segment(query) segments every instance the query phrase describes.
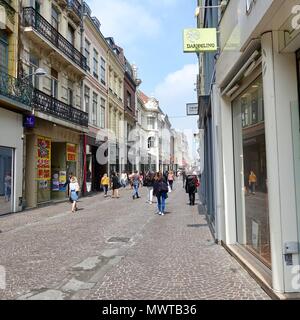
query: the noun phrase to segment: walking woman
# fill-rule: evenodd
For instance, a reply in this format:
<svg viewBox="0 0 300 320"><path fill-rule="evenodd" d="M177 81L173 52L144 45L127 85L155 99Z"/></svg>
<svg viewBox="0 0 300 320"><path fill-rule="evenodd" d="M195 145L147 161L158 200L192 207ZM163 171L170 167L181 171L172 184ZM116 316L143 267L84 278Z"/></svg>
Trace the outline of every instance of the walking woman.
<svg viewBox="0 0 300 320"><path fill-rule="evenodd" d="M144 181L144 186L147 187L148 199L147 203L152 204L153 200L153 194L154 176L154 172L153 174L150 170L146 175Z"/></svg>
<svg viewBox="0 0 300 320"><path fill-rule="evenodd" d="M111 188L112 186L112 198L119 198L119 189L121 186L119 179L119 178L115 172L113 172L112 175Z"/></svg>
<svg viewBox="0 0 300 320"><path fill-rule="evenodd" d="M174 175L173 171L169 171L168 176L168 182L171 189L172 191L173 189Z"/></svg>
<svg viewBox="0 0 300 320"><path fill-rule="evenodd" d="M69 189L69 195L70 199L72 202L72 213L74 213L78 210L77 205L78 200L79 198L78 194L80 190L77 178L74 176L72 176L70 180Z"/></svg>
<svg viewBox="0 0 300 320"><path fill-rule="evenodd" d="M194 206L195 204L195 196L197 192L197 188L201 185L200 184L198 180L197 175L198 174L194 173L190 175L189 174L186 180L186 193L190 194L189 195L190 206Z"/></svg>
<svg viewBox="0 0 300 320"><path fill-rule="evenodd" d="M158 208L158 214L163 216L165 213L166 202L168 191L168 185L166 180L162 174L163 173L158 173L156 176L155 181L153 187L153 196L154 194L157 198Z"/></svg>
<svg viewBox="0 0 300 320"><path fill-rule="evenodd" d="M101 184L104 190L104 197L107 197L108 189L110 182L110 180L107 174L105 173L102 178L101 180Z"/></svg>

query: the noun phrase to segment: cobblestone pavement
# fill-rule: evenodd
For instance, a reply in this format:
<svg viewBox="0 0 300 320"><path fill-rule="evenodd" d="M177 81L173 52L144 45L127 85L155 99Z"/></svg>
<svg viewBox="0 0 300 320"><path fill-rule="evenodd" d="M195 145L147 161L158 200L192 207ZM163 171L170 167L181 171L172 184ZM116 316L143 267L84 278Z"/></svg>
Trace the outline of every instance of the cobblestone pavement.
<svg viewBox="0 0 300 320"><path fill-rule="evenodd" d="M166 216L157 216L155 204L151 205L146 203L146 189L142 187L142 199L132 200L130 190L122 190L120 199L103 198L102 194L81 199L79 204L80 210L75 214L71 213L69 203L63 203L0 218L0 265L6 268L6 290L0 290L0 299L142 299L187 299L191 300L206 299L270 299L266 294L240 265L221 247L214 243L204 216L198 213L198 206L192 207L187 205L187 197L183 190L182 186L179 182L174 190L169 196Z"/></svg>

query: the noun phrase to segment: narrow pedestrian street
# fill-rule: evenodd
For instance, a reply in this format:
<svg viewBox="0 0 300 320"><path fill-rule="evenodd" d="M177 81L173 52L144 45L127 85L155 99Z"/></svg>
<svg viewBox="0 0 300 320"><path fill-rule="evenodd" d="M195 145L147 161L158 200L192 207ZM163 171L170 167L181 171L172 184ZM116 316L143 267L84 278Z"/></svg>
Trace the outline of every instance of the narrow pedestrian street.
<svg viewBox="0 0 300 320"><path fill-rule="evenodd" d="M7 289L0 291L0 299L110 299L153 300L186 299L190 300L209 299L270 299L267 295L251 277L226 250L214 242L204 216L199 211L198 205L191 207L187 205L188 199L179 180L167 201L167 213L164 217L156 214L156 204L146 204L146 188L141 188L142 199L133 200L129 188L120 191L121 199L104 198L102 194L80 199L78 212L72 215L70 203L62 203L0 218L0 265L6 268ZM196 203L200 204L197 196Z"/></svg>

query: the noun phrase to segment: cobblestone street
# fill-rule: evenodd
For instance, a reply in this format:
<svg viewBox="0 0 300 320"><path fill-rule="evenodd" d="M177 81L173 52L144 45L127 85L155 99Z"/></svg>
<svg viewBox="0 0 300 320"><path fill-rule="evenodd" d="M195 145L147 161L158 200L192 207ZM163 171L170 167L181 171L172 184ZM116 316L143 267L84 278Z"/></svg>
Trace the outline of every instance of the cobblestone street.
<svg viewBox="0 0 300 320"><path fill-rule="evenodd" d="M167 214L163 216L156 215L156 204L146 204L146 188L142 188L142 199L132 200L130 189L121 190L121 199L104 198L102 194L80 199L79 211L72 215L69 203L62 203L0 218L0 263L6 270L7 290L0 290L0 299L137 299L141 300L146 299L270 299L250 276L222 247L215 244L211 235L204 216L199 214L197 206L193 207L187 206L187 197L180 183L177 183L167 202Z"/></svg>

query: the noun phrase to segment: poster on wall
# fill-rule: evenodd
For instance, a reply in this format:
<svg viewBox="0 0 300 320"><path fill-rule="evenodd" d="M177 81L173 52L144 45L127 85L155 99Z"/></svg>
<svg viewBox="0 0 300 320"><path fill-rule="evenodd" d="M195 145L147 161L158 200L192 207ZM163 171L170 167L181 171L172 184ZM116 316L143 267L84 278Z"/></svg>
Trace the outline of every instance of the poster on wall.
<svg viewBox="0 0 300 320"><path fill-rule="evenodd" d="M66 187L65 185L67 180L66 171L60 171L59 174L59 191L63 192L66 191Z"/></svg>
<svg viewBox="0 0 300 320"><path fill-rule="evenodd" d="M59 191L59 175L56 171L52 176L52 191Z"/></svg>
<svg viewBox="0 0 300 320"><path fill-rule="evenodd" d="M37 179L41 181L46 181L51 180L51 140L46 138L40 137L38 137L37 142L37 159L38 157L37 164Z"/></svg>
<svg viewBox="0 0 300 320"><path fill-rule="evenodd" d="M68 142L66 147L67 153L67 162L76 162L77 160L77 149L75 144L70 144Z"/></svg>

